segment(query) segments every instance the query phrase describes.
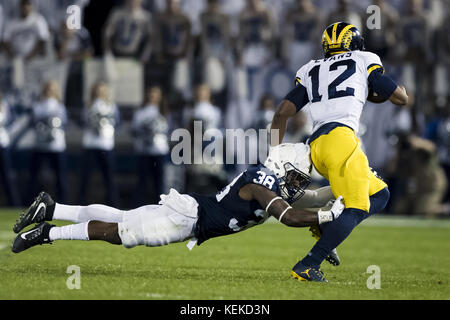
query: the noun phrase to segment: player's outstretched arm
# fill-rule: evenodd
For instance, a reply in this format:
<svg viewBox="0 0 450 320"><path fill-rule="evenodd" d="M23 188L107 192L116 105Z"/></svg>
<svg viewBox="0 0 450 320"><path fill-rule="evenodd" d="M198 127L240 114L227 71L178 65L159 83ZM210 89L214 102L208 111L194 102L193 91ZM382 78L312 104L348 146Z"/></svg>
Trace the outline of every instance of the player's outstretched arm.
<svg viewBox="0 0 450 320"><path fill-rule="evenodd" d="M253 184L249 184L240 190L246 194L240 194L241 196L250 197L258 202L268 213L276 218L285 225L293 227L306 227L332 221L338 217L344 208L340 198L336 202L332 209L324 211L320 210L316 213L306 211L292 208L288 203L278 196L272 191L260 185Z"/></svg>

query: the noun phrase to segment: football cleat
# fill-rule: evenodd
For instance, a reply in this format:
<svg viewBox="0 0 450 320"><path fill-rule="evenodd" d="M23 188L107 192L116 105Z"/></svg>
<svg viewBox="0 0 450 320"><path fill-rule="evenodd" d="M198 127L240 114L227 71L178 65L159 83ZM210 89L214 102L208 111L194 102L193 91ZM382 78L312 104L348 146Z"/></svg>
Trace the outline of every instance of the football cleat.
<svg viewBox="0 0 450 320"><path fill-rule="evenodd" d="M341 262L337 252L337 250L335 247L326 258L325 260L334 266L339 266ZM321 231L319 227L320 226L311 226L309 230L312 234L312 238L313 236L317 241L320 239L321 235Z"/></svg>
<svg viewBox="0 0 450 320"><path fill-rule="evenodd" d="M22 213L13 228L14 233L18 233L26 227L34 223L39 223L45 221L50 221L52 220L55 203L49 194L45 192L41 192L35 199L29 208Z"/></svg>
<svg viewBox="0 0 450 320"><path fill-rule="evenodd" d="M332 265L335 266L339 266L340 264L340 259L337 252L337 250L335 247L325 259L328 262Z"/></svg>
<svg viewBox="0 0 450 320"><path fill-rule="evenodd" d="M41 244L51 243L49 236L50 229L55 226L50 224L46 222L42 222L31 229L18 235L13 242L11 250L15 253L18 253L37 245L43 245Z"/></svg>
<svg viewBox="0 0 450 320"><path fill-rule="evenodd" d="M293 268L291 271L291 276L296 279L300 281L324 282L328 282L325 278L323 273L319 268L313 267L308 267L304 266L302 262L300 260Z"/></svg>

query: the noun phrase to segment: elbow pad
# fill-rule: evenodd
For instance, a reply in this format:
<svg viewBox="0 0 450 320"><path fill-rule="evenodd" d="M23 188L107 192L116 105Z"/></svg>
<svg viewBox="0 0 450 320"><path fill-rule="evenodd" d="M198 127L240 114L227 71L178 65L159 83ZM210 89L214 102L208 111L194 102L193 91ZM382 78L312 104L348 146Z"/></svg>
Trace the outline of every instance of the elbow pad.
<svg viewBox="0 0 450 320"><path fill-rule="evenodd" d="M369 87L380 96L383 98L388 99L396 89L397 85L390 77L383 74L382 73L381 69L376 69L370 73L369 78L368 76Z"/></svg>

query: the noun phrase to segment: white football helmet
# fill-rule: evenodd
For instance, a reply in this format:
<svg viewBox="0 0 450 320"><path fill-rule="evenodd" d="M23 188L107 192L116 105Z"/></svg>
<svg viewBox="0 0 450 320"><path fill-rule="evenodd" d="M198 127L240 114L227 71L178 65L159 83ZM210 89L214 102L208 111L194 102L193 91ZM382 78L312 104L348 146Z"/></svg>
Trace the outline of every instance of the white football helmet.
<svg viewBox="0 0 450 320"><path fill-rule="evenodd" d="M310 147L302 143L284 143L270 148L268 157L264 164L269 169L274 172L279 182L281 194L284 200L288 201L290 203L294 202L304 195L305 191L304 191L311 182L310 174L312 167L310 159Z"/></svg>

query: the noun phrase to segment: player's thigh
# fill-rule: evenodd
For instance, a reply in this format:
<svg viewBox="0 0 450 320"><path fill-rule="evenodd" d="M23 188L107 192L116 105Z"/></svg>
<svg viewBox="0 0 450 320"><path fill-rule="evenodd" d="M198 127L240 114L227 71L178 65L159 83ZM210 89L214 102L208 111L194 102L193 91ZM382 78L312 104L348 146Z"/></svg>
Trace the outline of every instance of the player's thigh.
<svg viewBox="0 0 450 320"><path fill-rule="evenodd" d="M150 205L139 208L124 215L123 223L119 223L119 235L124 246L130 248L138 245L155 246L160 246L172 243L183 241L192 236L192 230L195 223L196 219L190 218L180 214L173 210L163 205Z"/></svg>
<svg viewBox="0 0 450 320"><path fill-rule="evenodd" d="M310 144L311 152L311 159L314 166L319 173L327 179L328 179L328 171L332 168L343 166L352 155L358 146L358 140L353 131L346 127L339 127L334 129L330 132L319 137Z"/></svg>
<svg viewBox="0 0 450 320"><path fill-rule="evenodd" d="M346 208L354 208L369 212L370 206L369 192L370 180L368 169L368 164L367 159L362 151L353 155L343 166L335 167L329 169L329 179L331 188L335 197L343 196Z"/></svg>
<svg viewBox="0 0 450 320"><path fill-rule="evenodd" d="M319 138L320 145L319 149L322 155L320 160L328 178L332 190L335 197L343 196L345 204L347 208L357 208L368 212L370 207L369 192L370 178L373 174L370 170L368 160L361 148L360 143L353 131L348 128L343 127L339 127L330 132L329 134Z"/></svg>

